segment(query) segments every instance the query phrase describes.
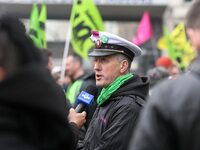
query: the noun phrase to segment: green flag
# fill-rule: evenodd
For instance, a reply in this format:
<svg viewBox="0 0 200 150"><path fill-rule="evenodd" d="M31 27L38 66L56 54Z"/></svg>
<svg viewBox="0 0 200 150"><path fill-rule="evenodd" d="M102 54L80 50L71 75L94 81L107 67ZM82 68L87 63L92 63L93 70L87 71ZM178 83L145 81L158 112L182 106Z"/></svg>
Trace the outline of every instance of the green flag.
<svg viewBox="0 0 200 150"><path fill-rule="evenodd" d="M75 52L85 59L87 59L89 50L93 47L93 44L89 38L92 30L97 30L102 31L104 30L103 23L101 16L96 6L93 1L94 0L75 0L75 2L72 8L71 17L70 16L71 28L71 43L73 48Z"/></svg>
<svg viewBox="0 0 200 150"><path fill-rule="evenodd" d="M29 23L30 28L29 31L29 35L33 41L36 46L40 48L42 48L42 44L40 39L39 30L39 17L38 8L36 4L33 4L32 9L32 10Z"/></svg>
<svg viewBox="0 0 200 150"><path fill-rule="evenodd" d="M47 17L47 7L45 3L43 3L41 7L41 10L39 18L39 31L42 47L43 48L47 48L46 36L45 29L45 24Z"/></svg>

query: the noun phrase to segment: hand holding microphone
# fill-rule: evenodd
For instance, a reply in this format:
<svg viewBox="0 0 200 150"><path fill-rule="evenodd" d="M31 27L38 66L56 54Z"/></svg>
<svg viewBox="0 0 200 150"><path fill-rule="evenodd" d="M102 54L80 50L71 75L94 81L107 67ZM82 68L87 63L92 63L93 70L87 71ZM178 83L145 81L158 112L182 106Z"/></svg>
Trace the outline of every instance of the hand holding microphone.
<svg viewBox="0 0 200 150"><path fill-rule="evenodd" d="M79 95L77 99L77 103L78 103L77 107L75 109L71 108L69 112L68 118L69 122L74 122L80 129L86 121L86 112L84 110L91 105L91 104L98 93L98 89L94 86L90 85L92 86L88 86L85 91L82 91Z"/></svg>
<svg viewBox="0 0 200 150"><path fill-rule="evenodd" d="M83 126L86 121L85 117L86 119L86 112L84 111L80 113L75 112L75 109L73 108L72 107L69 111L68 119L70 123L71 122L72 122L76 124L79 129Z"/></svg>

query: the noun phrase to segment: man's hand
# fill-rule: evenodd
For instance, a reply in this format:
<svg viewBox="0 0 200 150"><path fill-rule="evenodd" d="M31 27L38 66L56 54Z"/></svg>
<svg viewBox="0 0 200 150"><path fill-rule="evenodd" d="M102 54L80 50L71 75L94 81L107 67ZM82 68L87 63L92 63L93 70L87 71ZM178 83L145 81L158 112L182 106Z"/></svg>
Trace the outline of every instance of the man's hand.
<svg viewBox="0 0 200 150"><path fill-rule="evenodd" d="M72 107L69 111L68 119L70 123L71 122L75 123L78 127L79 129L83 126L86 121L85 117L86 119L86 112L84 111L81 113L79 113L75 112L75 111Z"/></svg>

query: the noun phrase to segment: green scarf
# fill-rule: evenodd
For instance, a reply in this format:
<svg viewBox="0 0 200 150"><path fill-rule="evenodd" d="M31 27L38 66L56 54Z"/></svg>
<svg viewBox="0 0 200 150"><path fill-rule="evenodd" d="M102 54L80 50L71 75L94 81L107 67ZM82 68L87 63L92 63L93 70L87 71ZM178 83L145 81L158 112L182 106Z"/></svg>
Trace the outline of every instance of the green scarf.
<svg viewBox="0 0 200 150"><path fill-rule="evenodd" d="M107 99L108 101L108 99L121 85L126 81L132 77L133 77L133 74L129 73L125 75L123 75L115 79L110 85L105 88L103 88L97 100L97 102L99 106L103 104Z"/></svg>

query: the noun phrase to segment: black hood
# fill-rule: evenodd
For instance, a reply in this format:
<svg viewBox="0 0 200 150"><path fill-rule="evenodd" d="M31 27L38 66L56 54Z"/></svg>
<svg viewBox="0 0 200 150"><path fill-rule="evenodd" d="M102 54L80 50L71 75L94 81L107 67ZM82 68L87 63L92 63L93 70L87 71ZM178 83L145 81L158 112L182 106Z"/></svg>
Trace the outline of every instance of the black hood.
<svg viewBox="0 0 200 150"><path fill-rule="evenodd" d="M51 76L49 71L48 70L41 66L41 67L37 65L32 65L24 67L11 76L10 76L0 83L0 104L7 105L31 111L40 112L45 112L50 114L52 113L61 117L61 116L66 118L66 111L65 98L63 93L60 87L56 84L54 80Z"/></svg>
<svg viewBox="0 0 200 150"><path fill-rule="evenodd" d="M139 77L138 75L134 75L131 79L127 80L114 94L113 92L112 98L120 96L135 95L140 97L144 99L148 96L149 88L149 79L146 77Z"/></svg>

